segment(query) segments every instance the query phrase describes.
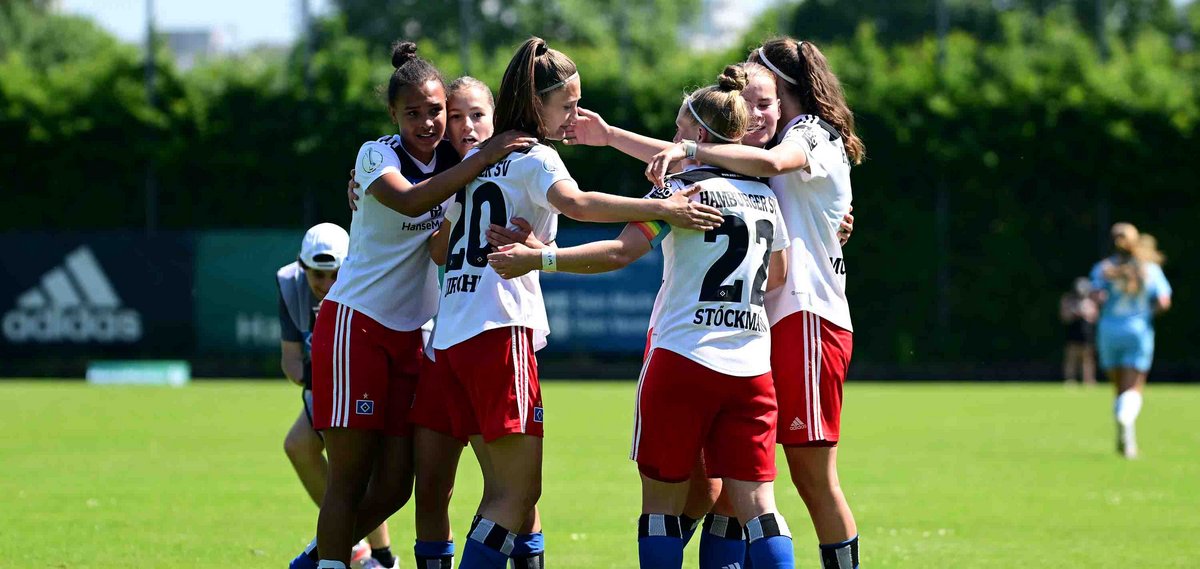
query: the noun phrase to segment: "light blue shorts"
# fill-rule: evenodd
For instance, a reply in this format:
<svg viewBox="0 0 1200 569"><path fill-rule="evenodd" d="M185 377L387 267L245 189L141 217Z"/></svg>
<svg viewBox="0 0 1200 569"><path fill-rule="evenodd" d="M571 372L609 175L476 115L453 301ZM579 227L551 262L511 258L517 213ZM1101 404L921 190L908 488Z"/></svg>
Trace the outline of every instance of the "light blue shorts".
<svg viewBox="0 0 1200 569"><path fill-rule="evenodd" d="M1121 329L1113 330L1100 327L1097 337L1097 349L1101 368L1105 370L1124 367L1135 369L1140 372L1146 372L1150 369L1154 351L1154 330L1134 331Z"/></svg>

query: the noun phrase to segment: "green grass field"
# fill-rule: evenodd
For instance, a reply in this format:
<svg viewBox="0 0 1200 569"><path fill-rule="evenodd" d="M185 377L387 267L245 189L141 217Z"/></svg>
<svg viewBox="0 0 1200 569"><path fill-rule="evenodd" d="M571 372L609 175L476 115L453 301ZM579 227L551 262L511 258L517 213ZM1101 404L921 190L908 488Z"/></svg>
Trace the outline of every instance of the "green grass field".
<svg viewBox="0 0 1200 569"><path fill-rule="evenodd" d="M1056 385L850 384L841 453L841 476L862 533L863 567L1200 567L1200 428L1194 410L1200 406L1200 388L1152 385L1139 427L1143 458L1130 462L1116 457L1108 389L1066 390ZM0 568L283 567L313 533L316 514L282 452L282 437L299 409L299 394L283 382L201 382L185 388L90 387L82 383L3 381L0 392ZM636 565L635 525L639 497L636 470L626 457L632 412L633 383L546 383L547 432L543 508L551 568L629 568ZM814 539L804 507L783 475L776 493L795 533L798 567L817 568ZM463 462L451 519L468 524L478 497L479 475L472 458ZM393 548L411 568L411 520L407 509L392 518ZM692 568L696 558L694 542L686 555Z"/></svg>

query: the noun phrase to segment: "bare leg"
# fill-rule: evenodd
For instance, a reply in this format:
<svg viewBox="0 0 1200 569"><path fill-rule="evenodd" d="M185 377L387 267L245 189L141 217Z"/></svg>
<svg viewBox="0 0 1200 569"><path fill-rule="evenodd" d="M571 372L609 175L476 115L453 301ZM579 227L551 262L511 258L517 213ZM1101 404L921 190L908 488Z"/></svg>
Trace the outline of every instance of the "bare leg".
<svg viewBox="0 0 1200 569"><path fill-rule="evenodd" d="M416 460L415 489L415 527L416 539L420 541L451 541L453 537L448 512L449 505L453 490L457 468L463 449L462 443L453 437L421 427L416 427L414 435L414 448Z"/></svg>
<svg viewBox="0 0 1200 569"><path fill-rule="evenodd" d="M378 458L375 462L368 489L360 504L355 522L355 541L362 538L385 522L389 517L403 507L412 495L413 481L413 449L411 437L387 436L380 436Z"/></svg>
<svg viewBox="0 0 1200 569"><path fill-rule="evenodd" d="M511 531L522 527L541 495L541 477L543 438L514 433L486 444L488 463L484 468L485 494L490 490L491 495L485 497L479 511L480 515Z"/></svg>
<svg viewBox="0 0 1200 569"><path fill-rule="evenodd" d="M712 509L722 491L722 483L720 479L712 479L708 478L702 457L694 466L688 485L688 493L682 513L690 519L703 519Z"/></svg>
<svg viewBox="0 0 1200 569"><path fill-rule="evenodd" d="M1082 379L1085 386L1092 387L1097 384L1096 373L1096 367L1094 347L1092 344L1084 344L1082 358Z"/></svg>
<svg viewBox="0 0 1200 569"><path fill-rule="evenodd" d="M777 512L773 489L773 482L754 482L725 479L724 484L728 490L729 498L737 517L743 524L764 514Z"/></svg>
<svg viewBox="0 0 1200 569"><path fill-rule="evenodd" d="M823 544L843 542L857 535L857 527L840 485L836 465L837 447L814 447L793 446L784 448L793 482L808 509L819 541Z"/></svg>
<svg viewBox="0 0 1200 569"><path fill-rule="evenodd" d="M305 411L302 410L285 437L284 449L303 486L316 505L320 506L325 492L328 474L328 466L323 454L324 443L316 431L312 429Z"/></svg>
<svg viewBox="0 0 1200 569"><path fill-rule="evenodd" d="M381 436L377 432L337 428L324 430L327 449L329 454L329 483L324 494L318 520L317 536L318 548L322 559L339 561L349 566L351 548L369 529L360 534L355 531L355 521L371 482L375 453L379 449ZM382 520L377 520L369 527L374 528Z"/></svg>
<svg viewBox="0 0 1200 569"><path fill-rule="evenodd" d="M1062 374L1064 384L1071 385L1077 382L1078 376L1076 375L1077 361L1079 357L1079 347L1077 343L1070 342L1065 345L1063 353Z"/></svg>

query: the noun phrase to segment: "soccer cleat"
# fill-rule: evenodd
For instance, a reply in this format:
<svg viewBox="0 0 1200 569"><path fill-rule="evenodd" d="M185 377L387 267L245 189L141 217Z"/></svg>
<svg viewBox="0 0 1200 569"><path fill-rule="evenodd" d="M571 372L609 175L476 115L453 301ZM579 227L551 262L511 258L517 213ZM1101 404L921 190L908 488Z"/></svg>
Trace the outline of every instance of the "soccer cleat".
<svg viewBox="0 0 1200 569"><path fill-rule="evenodd" d="M365 560L371 557L371 548L364 539L353 546L350 560L351 566L360 565L365 562Z"/></svg>
<svg viewBox="0 0 1200 569"><path fill-rule="evenodd" d="M368 556L359 566L360 569L398 569L398 560L390 567L384 565L379 561L373 557Z"/></svg>
<svg viewBox="0 0 1200 569"><path fill-rule="evenodd" d="M301 552L295 559L293 559L289 565L289 569L317 569L318 565L318 562L310 558L305 552Z"/></svg>

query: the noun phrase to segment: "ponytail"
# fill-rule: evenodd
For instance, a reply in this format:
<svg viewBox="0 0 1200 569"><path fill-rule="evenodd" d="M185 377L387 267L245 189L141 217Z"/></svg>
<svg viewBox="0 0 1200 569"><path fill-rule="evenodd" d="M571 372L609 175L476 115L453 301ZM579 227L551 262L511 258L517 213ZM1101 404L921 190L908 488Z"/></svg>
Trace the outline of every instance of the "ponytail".
<svg viewBox="0 0 1200 569"><path fill-rule="evenodd" d="M542 99L571 80L578 73L575 63L563 53L550 48L542 38L531 37L518 48L505 71L498 94L494 118L496 131L519 130L534 134L541 139L549 135L541 119Z"/></svg>
<svg viewBox="0 0 1200 569"><path fill-rule="evenodd" d="M807 41L798 42L790 38L775 38L764 43L751 57L769 68L778 75L784 88L798 99L803 112L817 116L834 126L842 136L847 155L853 164L860 164L866 156L865 145L855 132L854 117L846 102L844 91L837 76L833 73L824 55L814 43Z"/></svg>
<svg viewBox="0 0 1200 569"><path fill-rule="evenodd" d="M709 140L714 143L731 142L739 142L745 135L750 125L750 114L740 92L746 88L749 81L746 69L739 65L730 65L725 68L717 80L717 84L699 89L687 96L684 102L695 121L717 140Z"/></svg>
<svg viewBox="0 0 1200 569"><path fill-rule="evenodd" d="M435 80L444 85L444 81L439 71L431 63L417 55L418 48L414 42L397 40L392 47L392 63L395 69L389 80L387 88L387 99L389 105L394 105L403 88L411 86L420 86L431 80Z"/></svg>

